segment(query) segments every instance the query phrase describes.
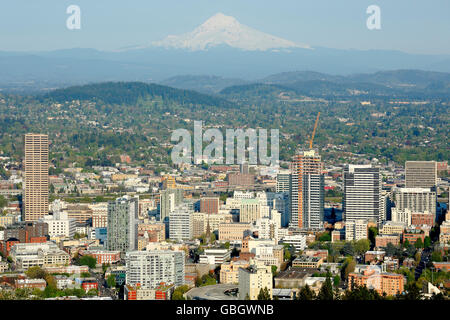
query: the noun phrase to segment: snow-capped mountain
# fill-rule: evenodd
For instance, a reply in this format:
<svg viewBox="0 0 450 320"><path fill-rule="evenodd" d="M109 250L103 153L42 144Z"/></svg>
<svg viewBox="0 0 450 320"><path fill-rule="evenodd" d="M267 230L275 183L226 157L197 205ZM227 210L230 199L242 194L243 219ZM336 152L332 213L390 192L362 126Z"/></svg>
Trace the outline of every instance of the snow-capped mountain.
<svg viewBox="0 0 450 320"><path fill-rule="evenodd" d="M267 34L247 26L240 23L233 17L225 15L221 13L217 13L191 32L179 35L170 35L161 41L152 42L152 45L167 48L172 48L185 49L193 51L207 50L209 48L223 45L227 45L231 47L249 51L262 51L293 48L311 48L307 45L301 44Z"/></svg>

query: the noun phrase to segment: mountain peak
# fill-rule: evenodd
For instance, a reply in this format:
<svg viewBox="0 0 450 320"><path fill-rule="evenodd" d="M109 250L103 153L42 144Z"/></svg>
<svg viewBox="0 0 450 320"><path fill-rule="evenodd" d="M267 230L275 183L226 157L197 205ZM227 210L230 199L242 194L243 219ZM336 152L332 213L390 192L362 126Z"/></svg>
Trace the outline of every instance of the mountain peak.
<svg viewBox="0 0 450 320"><path fill-rule="evenodd" d="M300 44L268 34L262 32L244 25L232 16L228 16L222 13L217 13L211 17L191 32L180 35L170 35L161 41L153 42L152 45L168 48L174 48L187 49L193 51L206 50L210 48L222 45L226 45L235 48L252 51L264 51L277 49L298 48L309 48L309 46Z"/></svg>

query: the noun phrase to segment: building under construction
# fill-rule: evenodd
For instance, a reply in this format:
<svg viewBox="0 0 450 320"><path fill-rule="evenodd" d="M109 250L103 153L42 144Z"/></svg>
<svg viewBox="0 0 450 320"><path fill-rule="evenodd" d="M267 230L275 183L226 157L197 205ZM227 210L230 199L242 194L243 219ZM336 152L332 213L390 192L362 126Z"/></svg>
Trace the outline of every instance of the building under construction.
<svg viewBox="0 0 450 320"><path fill-rule="evenodd" d="M309 229L316 228L320 228L323 226L324 204L324 187L323 164L317 150L312 149L312 145L320 114L319 112L309 144L309 150L301 150L295 155L291 164L290 201L290 226L293 227Z"/></svg>

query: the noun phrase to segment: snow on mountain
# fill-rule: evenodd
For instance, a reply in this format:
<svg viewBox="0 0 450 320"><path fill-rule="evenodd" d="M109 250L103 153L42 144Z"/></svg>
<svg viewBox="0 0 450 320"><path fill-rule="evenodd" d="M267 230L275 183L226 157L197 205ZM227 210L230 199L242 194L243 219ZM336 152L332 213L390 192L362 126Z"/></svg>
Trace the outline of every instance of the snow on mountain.
<svg viewBox="0 0 450 320"><path fill-rule="evenodd" d="M311 48L307 45L297 43L261 32L240 23L233 17L218 13L210 18L205 22L191 32L179 35L170 35L161 41L152 42L152 45L167 48L177 48L195 51L204 50L217 46L226 45L244 50L255 51L263 51L279 49L298 48Z"/></svg>

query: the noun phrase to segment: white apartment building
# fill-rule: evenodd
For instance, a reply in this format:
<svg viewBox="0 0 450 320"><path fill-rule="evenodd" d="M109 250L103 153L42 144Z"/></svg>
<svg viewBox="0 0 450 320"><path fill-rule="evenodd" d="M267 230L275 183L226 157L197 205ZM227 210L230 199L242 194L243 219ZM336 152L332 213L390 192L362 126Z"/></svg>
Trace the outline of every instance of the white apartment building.
<svg viewBox="0 0 450 320"><path fill-rule="evenodd" d="M365 220L359 219L361 220L357 220L347 221L345 223L345 240L348 241L357 241L363 239L367 239L368 237L368 232L367 221Z"/></svg>
<svg viewBox="0 0 450 320"><path fill-rule="evenodd" d="M401 209L396 207L395 207L391 209L391 221L395 222L399 222L404 224L409 227L412 223L412 213L410 209L406 208Z"/></svg>
<svg viewBox="0 0 450 320"><path fill-rule="evenodd" d="M126 284L134 286L139 285L144 288L151 289L156 287L162 282L169 284L173 284L176 286L180 286L184 284L185 270L185 255L184 251L155 250L153 251L132 251L126 253Z"/></svg>
<svg viewBox="0 0 450 320"><path fill-rule="evenodd" d="M183 204L176 207L174 211L170 212L169 217L169 238L172 240L179 241L184 240L188 240L192 239L193 235L193 217L194 209L189 208L187 204Z"/></svg>
<svg viewBox="0 0 450 320"><path fill-rule="evenodd" d="M393 198L395 203L395 207L400 210L407 209L411 210L413 212L423 212L427 211L433 214L437 213L436 212L436 193L429 188L397 188L393 190Z"/></svg>
<svg viewBox="0 0 450 320"><path fill-rule="evenodd" d="M281 242L284 244L284 243L292 245L295 249L296 251L303 250L307 247L306 242L306 235L298 234L296 235L289 235L282 238Z"/></svg>
<svg viewBox="0 0 450 320"><path fill-rule="evenodd" d="M209 264L221 264L225 262L230 260L231 255L231 251L227 249L205 249L204 253L200 255L200 259L199 261L200 263Z"/></svg>
<svg viewBox="0 0 450 320"><path fill-rule="evenodd" d="M54 212L53 215L46 215L40 220L48 224L48 233L50 237L57 237L62 236L71 238L75 235L76 229L76 220L68 218L67 212Z"/></svg>
<svg viewBox="0 0 450 320"><path fill-rule="evenodd" d="M239 287L238 296L239 300L245 300L247 297L251 300L257 300L258 295L261 289L267 288L269 292L271 299L273 286L272 281L272 274L271 267L260 264L256 264L244 269L245 268L239 268Z"/></svg>

